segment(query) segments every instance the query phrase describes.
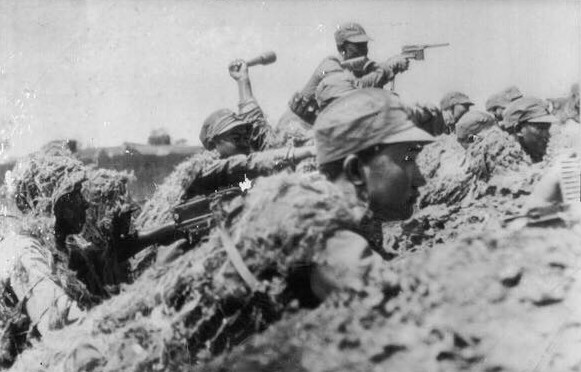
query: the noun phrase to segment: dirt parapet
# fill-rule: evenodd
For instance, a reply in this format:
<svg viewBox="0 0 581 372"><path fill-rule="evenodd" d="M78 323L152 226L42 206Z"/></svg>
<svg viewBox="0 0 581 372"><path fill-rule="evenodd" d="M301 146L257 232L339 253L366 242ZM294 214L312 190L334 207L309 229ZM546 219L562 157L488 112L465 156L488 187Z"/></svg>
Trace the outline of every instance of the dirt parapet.
<svg viewBox="0 0 581 372"><path fill-rule="evenodd" d="M35 371L40 360L44 368L55 370L71 362L75 371L88 364L100 366L98 370L109 371L157 370L184 370L197 361L206 360L229 349L279 319L286 307L301 301L301 293L295 293L291 281L296 270L304 269L314 262L328 235L337 229L355 224L354 207L336 187L319 176L307 175L284 174L260 179L244 200L244 207L236 216L236 223L225 222L228 227L213 231L208 242L165 266L155 266L146 271L135 283L125 288L120 294L92 310L82 322L46 336L43 341L22 356L14 370ZM224 230L230 236L246 265L260 285L253 291L230 262L224 247Z"/></svg>
<svg viewBox="0 0 581 372"><path fill-rule="evenodd" d="M459 240L454 244L441 245L389 263L380 263L369 273L368 286L364 292L341 296L308 314L299 314L286 319L232 353L198 369L202 371L266 371L272 368L287 371L424 371L517 371L534 369L545 370L574 371L581 365L581 359L576 351L581 339L581 328L578 323L581 277L576 268L581 258L577 247L581 232L578 225L565 228L527 228L515 232L495 230L476 233Z"/></svg>

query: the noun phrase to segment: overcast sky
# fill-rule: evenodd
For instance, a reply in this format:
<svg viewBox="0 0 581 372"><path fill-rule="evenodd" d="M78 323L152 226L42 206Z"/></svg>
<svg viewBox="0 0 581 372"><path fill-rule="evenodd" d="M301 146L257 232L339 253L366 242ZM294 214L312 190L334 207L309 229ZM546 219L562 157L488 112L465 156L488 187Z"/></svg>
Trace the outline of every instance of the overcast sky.
<svg viewBox="0 0 581 372"><path fill-rule="evenodd" d="M346 21L360 21L372 38L369 55L377 61L396 54L404 44L449 42L451 47L427 50L425 61L413 61L410 70L396 79L396 90L408 101L437 102L449 90L463 90L481 107L489 95L509 85L516 85L526 93L545 98L565 95L580 75L580 37L581 1L477 1L304 1L66 0L0 0L0 140L9 140L13 149L1 151L0 160L35 150L50 139L75 138L84 146L114 146L126 141L145 143L152 129L165 127L174 140L185 138L190 144L199 145L198 133L204 118L214 110L225 107L236 109L237 90L227 71L228 62L237 57L250 58L267 50L275 50L279 60L273 65L252 67L251 76L255 94L272 123L276 123L293 92L301 89L321 59L335 53L333 33L337 24Z"/></svg>

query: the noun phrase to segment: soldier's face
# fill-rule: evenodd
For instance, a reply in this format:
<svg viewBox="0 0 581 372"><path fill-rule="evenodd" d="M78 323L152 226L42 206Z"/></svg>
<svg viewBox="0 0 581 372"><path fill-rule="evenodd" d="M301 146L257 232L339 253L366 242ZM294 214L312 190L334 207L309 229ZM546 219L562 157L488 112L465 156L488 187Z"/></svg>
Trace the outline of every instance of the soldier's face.
<svg viewBox="0 0 581 372"><path fill-rule="evenodd" d="M368 43L366 42L357 43L345 42L343 45L342 49L344 52L344 59L350 59L360 57L367 56L368 52Z"/></svg>
<svg viewBox="0 0 581 372"><path fill-rule="evenodd" d="M231 156L242 154L250 154L249 130L246 126L242 126L233 129L215 139L215 145L216 149L219 153L221 158L227 158Z"/></svg>
<svg viewBox="0 0 581 372"><path fill-rule="evenodd" d="M504 108L502 107L495 107L494 109L490 110L490 112L496 119L499 122L503 120L503 116Z"/></svg>
<svg viewBox="0 0 581 372"><path fill-rule="evenodd" d="M416 156L422 148L419 144L412 142L387 145L382 145L378 151L363 165L370 208L376 217L385 221L406 219L412 216L414 205L419 195L418 187L425 185L425 181L416 164Z"/></svg>
<svg viewBox="0 0 581 372"><path fill-rule="evenodd" d="M533 161L541 161L544 155L545 155L550 136L550 129L551 123L533 123L527 122L522 125L519 135L521 144L526 152L530 155Z"/></svg>
<svg viewBox="0 0 581 372"><path fill-rule="evenodd" d="M67 230L66 232L70 234L76 234L81 232L86 220L86 209L88 208L88 204L82 195L80 191L76 190L64 195L57 201L57 205L55 207L55 217L61 221L61 225Z"/></svg>

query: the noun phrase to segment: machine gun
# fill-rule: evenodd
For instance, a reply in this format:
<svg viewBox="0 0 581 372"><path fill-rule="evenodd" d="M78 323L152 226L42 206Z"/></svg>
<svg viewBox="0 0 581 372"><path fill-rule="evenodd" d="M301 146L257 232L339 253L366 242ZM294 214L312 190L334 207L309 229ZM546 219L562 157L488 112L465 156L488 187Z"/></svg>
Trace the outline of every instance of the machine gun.
<svg viewBox="0 0 581 372"><path fill-rule="evenodd" d="M205 238L213 227L216 225L216 203L232 199L237 196L242 195L243 192L240 187L232 187L217 191L209 195L201 196L197 196L184 201L172 209L172 212L174 221L162 226L143 231L137 231L132 233L119 236L114 243L118 250L118 258L121 263L146 248L155 244L162 245L168 245L180 239L187 239L189 247L193 247Z"/></svg>
<svg viewBox="0 0 581 372"><path fill-rule="evenodd" d="M432 48L449 46L449 43L443 43L439 44L430 44L408 45L403 45L401 55L406 58L410 59L419 60L425 60L424 50L428 48Z"/></svg>

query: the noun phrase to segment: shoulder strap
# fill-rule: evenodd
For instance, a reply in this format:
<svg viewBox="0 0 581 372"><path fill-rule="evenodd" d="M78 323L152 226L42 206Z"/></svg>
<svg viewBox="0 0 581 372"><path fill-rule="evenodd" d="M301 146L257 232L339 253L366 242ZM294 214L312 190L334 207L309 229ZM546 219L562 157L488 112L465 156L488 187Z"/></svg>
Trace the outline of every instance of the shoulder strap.
<svg viewBox="0 0 581 372"><path fill-rule="evenodd" d="M232 264L238 273L251 290L254 292L259 291L260 283L254 276L250 271L244 262L239 252L236 248L234 243L223 225L218 226L218 230L223 246L227 253L229 259Z"/></svg>

